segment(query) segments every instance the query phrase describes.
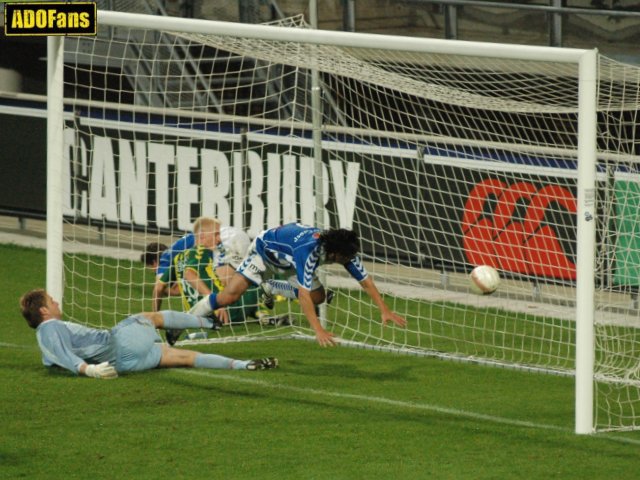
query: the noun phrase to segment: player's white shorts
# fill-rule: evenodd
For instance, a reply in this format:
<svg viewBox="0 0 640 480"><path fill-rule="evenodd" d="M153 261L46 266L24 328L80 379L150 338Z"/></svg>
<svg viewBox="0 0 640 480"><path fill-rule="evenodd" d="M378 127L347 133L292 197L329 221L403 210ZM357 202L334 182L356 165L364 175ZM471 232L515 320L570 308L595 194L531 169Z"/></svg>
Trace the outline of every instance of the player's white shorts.
<svg viewBox="0 0 640 480"><path fill-rule="evenodd" d="M216 268L226 265L230 265L236 270L244 259L247 254L251 244L251 239L247 233L237 228L225 226L221 228L220 232L221 244L214 251L214 264Z"/></svg>
<svg viewBox="0 0 640 480"><path fill-rule="evenodd" d="M296 288L300 288L295 268L289 268L285 269L275 267L270 264L266 264L255 248L255 240L250 247L248 255L240 265L236 271L241 274L253 284L258 286L277 275L277 276L286 278L289 284ZM315 272L312 281L311 291L317 290L323 286L317 277Z"/></svg>

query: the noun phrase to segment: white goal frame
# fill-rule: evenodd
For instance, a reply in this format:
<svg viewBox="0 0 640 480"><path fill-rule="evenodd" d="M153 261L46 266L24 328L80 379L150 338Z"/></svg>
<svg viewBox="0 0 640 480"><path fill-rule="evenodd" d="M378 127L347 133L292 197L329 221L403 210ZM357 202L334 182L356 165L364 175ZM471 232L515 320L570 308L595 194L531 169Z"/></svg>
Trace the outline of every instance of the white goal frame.
<svg viewBox="0 0 640 480"><path fill-rule="evenodd" d="M579 434L593 434L594 384L594 300L595 282L594 278L596 227L595 215L597 96L597 50L588 50L499 44L327 31L313 31L262 25L255 25L155 16L145 16L118 12L98 11L98 24L116 27L140 27L144 17L144 28L226 36L243 36L247 38L363 48L374 48L444 54L463 54L484 57L538 61L550 61L575 64L579 67L578 115L577 226L576 339L575 432ZM63 73L64 37L48 37L47 172L47 265L46 288L56 298L61 299L63 291L62 214L62 200L57 192L61 191L63 161Z"/></svg>

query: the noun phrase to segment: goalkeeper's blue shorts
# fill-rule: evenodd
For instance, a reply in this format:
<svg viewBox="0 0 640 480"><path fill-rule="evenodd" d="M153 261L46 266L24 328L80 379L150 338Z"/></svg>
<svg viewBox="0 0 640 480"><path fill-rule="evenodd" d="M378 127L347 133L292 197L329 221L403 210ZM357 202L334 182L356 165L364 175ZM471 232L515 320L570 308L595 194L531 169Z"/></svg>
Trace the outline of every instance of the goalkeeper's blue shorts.
<svg viewBox="0 0 640 480"><path fill-rule="evenodd" d="M118 323L111 331L111 341L116 354L115 367L118 372L141 371L155 368L159 365L162 353L161 348L162 340L152 322L142 315L133 315Z"/></svg>

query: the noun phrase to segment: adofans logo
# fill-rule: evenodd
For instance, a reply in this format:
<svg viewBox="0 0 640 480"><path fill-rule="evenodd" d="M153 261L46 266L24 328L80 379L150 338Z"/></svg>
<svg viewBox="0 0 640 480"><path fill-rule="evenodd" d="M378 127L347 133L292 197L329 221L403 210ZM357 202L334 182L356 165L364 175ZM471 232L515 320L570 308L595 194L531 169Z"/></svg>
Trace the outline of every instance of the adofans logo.
<svg viewBox="0 0 640 480"><path fill-rule="evenodd" d="M5 35L10 36L76 35L96 35L96 2L76 2L72 3L40 2L31 2L29 3L5 3Z"/></svg>

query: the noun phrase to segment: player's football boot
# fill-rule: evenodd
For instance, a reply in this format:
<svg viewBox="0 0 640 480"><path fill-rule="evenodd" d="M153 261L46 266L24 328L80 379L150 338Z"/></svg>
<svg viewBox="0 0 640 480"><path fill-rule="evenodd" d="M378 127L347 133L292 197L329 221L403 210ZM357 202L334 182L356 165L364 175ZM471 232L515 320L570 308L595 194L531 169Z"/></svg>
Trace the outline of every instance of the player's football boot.
<svg viewBox="0 0 640 480"><path fill-rule="evenodd" d="M180 329L168 329L166 330L165 331L165 336L167 343L171 346L173 346L179 339L184 330Z"/></svg>
<svg viewBox="0 0 640 480"><path fill-rule="evenodd" d="M223 323L213 312L208 315L212 322L212 326L211 329L214 330L220 330L223 325Z"/></svg>
<svg viewBox="0 0 640 480"><path fill-rule="evenodd" d="M246 369L254 371L259 370L272 369L277 368L279 363L277 358L271 357L267 357L265 358L252 360L247 364Z"/></svg>
<svg viewBox="0 0 640 480"><path fill-rule="evenodd" d="M274 308L275 302L273 294L271 290L271 285L267 282L265 282L260 285L261 295L261 302L267 309L271 310Z"/></svg>
<svg viewBox="0 0 640 480"><path fill-rule="evenodd" d="M333 290L329 289L326 290L325 302L328 306L332 302L335 295L335 293Z"/></svg>
<svg viewBox="0 0 640 480"><path fill-rule="evenodd" d="M268 324L275 327L288 326L292 325L292 321L288 315L279 315L281 316L271 317L269 319Z"/></svg>

